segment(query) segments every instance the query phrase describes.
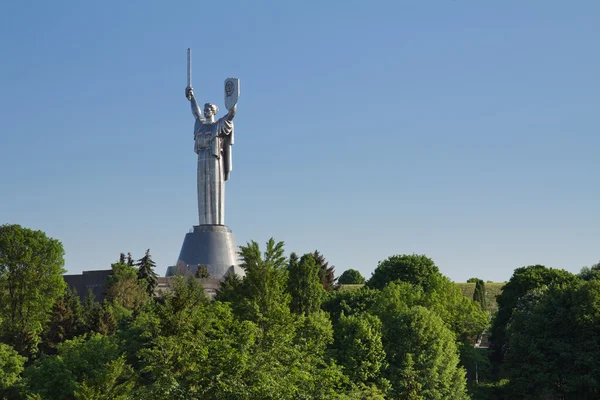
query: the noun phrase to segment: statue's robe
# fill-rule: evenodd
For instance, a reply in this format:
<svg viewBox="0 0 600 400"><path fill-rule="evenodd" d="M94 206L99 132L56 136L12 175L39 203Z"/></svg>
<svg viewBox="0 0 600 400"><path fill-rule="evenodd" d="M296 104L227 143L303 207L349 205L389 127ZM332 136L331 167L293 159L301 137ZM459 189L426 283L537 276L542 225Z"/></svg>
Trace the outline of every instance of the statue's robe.
<svg viewBox="0 0 600 400"><path fill-rule="evenodd" d="M232 120L226 116L213 123L196 120L194 136L195 144L195 151L198 155L197 185L198 195L199 225L224 225L224 203L225 187L224 182L228 180L232 167L231 147L233 143L234 126Z"/></svg>

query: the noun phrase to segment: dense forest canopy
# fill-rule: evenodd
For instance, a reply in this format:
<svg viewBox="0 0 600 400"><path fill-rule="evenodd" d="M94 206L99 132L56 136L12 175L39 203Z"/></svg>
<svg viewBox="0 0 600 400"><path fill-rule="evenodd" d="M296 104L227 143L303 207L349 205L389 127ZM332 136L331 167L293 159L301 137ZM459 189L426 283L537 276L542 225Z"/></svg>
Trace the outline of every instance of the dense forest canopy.
<svg viewBox="0 0 600 400"><path fill-rule="evenodd" d="M63 282L63 248L59 241L18 225L0 226L0 399L388 399L599 398L600 361L600 284L597 278L598 265L583 269L579 275L538 265L518 268L497 298L498 312L491 314L484 280L473 277L475 288L471 296L464 296L460 287L441 274L434 261L424 255L392 255L380 263L367 281L357 271L347 270L336 284L335 271L320 252L287 255L284 243L270 239L264 248L252 241L239 248L245 276L227 275L214 299L208 298L201 284L206 275L173 278L173 290L156 295L157 277L150 250L135 262L131 254L116 256L102 302L96 302L91 291L83 301ZM483 336L490 339L490 350L481 345ZM350 284L353 290L340 290L339 283Z"/></svg>

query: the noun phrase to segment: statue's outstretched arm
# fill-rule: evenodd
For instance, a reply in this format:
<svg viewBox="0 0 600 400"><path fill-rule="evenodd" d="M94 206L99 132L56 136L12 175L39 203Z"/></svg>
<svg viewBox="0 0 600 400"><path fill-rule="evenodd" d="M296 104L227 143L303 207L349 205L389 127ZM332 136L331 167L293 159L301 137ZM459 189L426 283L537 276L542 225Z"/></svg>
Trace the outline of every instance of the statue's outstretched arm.
<svg viewBox="0 0 600 400"><path fill-rule="evenodd" d="M193 92L193 89L188 87L186 90L186 96L190 102L192 113L196 119L198 119L203 122L206 120L203 118L201 110L197 102Z"/></svg>
<svg viewBox="0 0 600 400"><path fill-rule="evenodd" d="M236 113L237 109L237 104L235 104L228 112L228 113L225 117L226 119L232 121Z"/></svg>

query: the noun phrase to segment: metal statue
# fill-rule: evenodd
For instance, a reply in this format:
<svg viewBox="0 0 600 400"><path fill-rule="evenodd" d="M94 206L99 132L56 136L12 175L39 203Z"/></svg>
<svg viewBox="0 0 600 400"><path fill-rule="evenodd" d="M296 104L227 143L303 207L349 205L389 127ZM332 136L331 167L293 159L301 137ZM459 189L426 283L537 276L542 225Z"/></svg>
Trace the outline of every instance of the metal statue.
<svg viewBox="0 0 600 400"><path fill-rule="evenodd" d="M232 146L234 142L234 128L233 119L236 113L239 90L239 79L229 78L225 80L225 102L228 113L222 118L214 120L219 108L215 105L210 103L204 104L204 117L201 112L193 91L191 79L191 50L188 48L188 79L185 94L191 105L192 113L195 117L194 134L195 145L194 149L198 156L197 182L199 221L199 225L224 225L225 186L224 182L229 179L232 168Z"/></svg>

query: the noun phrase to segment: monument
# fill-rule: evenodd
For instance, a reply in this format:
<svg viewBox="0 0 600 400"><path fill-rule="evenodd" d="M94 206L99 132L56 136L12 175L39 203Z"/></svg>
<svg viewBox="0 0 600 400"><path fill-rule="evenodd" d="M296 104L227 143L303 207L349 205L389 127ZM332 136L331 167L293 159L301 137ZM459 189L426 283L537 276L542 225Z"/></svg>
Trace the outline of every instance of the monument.
<svg viewBox="0 0 600 400"><path fill-rule="evenodd" d="M225 105L228 113L216 121L215 117L219 109L215 104L205 103L202 113L196 99L192 85L191 72L191 49L188 49L187 68L187 86L184 93L191 105L192 114L195 118L194 131L194 151L198 154L197 175L197 189L199 222L185 237L176 265L167 269L166 277L178 274L187 275L195 275L200 265L205 266L209 274L208 281L214 284L231 272L243 276L245 272L238 265L237 248L232 231L225 224L225 182L229 180L232 169L232 147L234 143L234 125L233 120L236 113L239 94L239 79L229 77L225 81Z"/></svg>

